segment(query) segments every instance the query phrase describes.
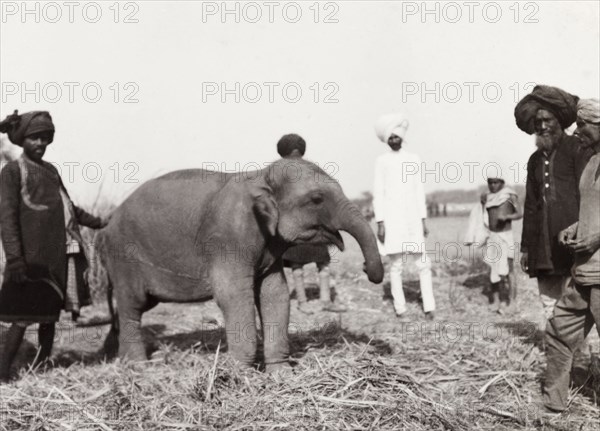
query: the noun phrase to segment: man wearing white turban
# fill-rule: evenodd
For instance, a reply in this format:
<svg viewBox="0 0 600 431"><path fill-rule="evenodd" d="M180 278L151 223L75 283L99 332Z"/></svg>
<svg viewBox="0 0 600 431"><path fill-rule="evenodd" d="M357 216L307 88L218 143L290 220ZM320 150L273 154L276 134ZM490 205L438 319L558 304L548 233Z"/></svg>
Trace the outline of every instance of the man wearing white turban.
<svg viewBox="0 0 600 431"><path fill-rule="evenodd" d="M378 138L383 142L388 143L389 138L393 134L403 139L404 139L406 133L409 125L408 121L402 113L395 113L382 116L375 124L375 130Z"/></svg>
<svg viewBox="0 0 600 431"><path fill-rule="evenodd" d="M380 251L388 256L391 262L390 271L391 293L396 314L401 317L407 310L402 285L402 265L409 258L414 259L419 270L423 306L426 316L432 320L435 307L432 282L431 264L424 250L424 239L428 233L425 221L427 215L425 195L421 178L421 159L416 155L401 148L409 125L408 120L401 114L391 114L380 117L375 126L376 134L381 141L389 145L391 151L380 156L376 159L373 204L374 213L378 226L377 236L380 242Z"/></svg>

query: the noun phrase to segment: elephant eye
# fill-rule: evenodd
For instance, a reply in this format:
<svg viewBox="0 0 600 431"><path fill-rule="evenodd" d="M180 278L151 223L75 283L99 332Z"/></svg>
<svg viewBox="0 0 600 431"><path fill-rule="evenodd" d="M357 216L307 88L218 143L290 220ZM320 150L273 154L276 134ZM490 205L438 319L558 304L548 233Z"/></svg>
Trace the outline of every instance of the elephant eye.
<svg viewBox="0 0 600 431"><path fill-rule="evenodd" d="M324 199L322 195L315 195L311 197L311 200L313 204L319 204L323 203Z"/></svg>

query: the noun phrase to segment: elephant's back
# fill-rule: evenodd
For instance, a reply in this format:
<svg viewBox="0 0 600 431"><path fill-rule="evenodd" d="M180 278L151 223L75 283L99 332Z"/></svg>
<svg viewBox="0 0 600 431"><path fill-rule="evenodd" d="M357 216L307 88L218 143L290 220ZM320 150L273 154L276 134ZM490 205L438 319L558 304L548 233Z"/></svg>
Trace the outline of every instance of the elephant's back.
<svg viewBox="0 0 600 431"><path fill-rule="evenodd" d="M118 208L117 212L140 216L146 218L150 216L155 212L165 212L169 213L175 211L188 215L191 213L200 211L211 198L216 193L223 187L223 183L220 184L204 171L199 169L186 169L172 172L146 182L133 192Z"/></svg>
<svg viewBox="0 0 600 431"><path fill-rule="evenodd" d="M116 209L110 222L104 233L107 244L117 247L124 244L136 250L136 258L153 263L159 263L180 272L185 273L190 272L190 267L197 265L196 241L199 227L211 207L211 200L222 187L218 182L208 179L201 170L184 170L170 173L144 183L136 190Z"/></svg>

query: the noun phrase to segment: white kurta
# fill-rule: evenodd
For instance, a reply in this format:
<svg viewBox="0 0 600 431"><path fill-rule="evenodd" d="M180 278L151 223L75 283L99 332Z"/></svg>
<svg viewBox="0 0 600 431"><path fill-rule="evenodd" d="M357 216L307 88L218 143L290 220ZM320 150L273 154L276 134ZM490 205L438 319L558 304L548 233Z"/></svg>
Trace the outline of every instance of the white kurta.
<svg viewBox="0 0 600 431"><path fill-rule="evenodd" d="M424 252L424 241L422 219L427 217L426 201L422 179L423 169L420 158L415 154L402 149L398 152L390 151L378 157L375 166L375 176L373 202L373 206L376 222L383 221L385 225L385 243L383 248L380 243L380 252L387 255L405 252Z"/></svg>

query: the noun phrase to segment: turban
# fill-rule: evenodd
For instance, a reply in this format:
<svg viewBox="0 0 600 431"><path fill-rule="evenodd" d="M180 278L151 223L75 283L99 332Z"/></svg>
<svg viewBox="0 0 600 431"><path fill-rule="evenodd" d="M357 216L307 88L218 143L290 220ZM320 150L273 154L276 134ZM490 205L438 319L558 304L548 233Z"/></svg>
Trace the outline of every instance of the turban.
<svg viewBox="0 0 600 431"><path fill-rule="evenodd" d="M49 143L52 143L55 130L50 114L45 111L36 111L28 112L19 116L17 110L14 113L6 117L4 121L0 122L0 132L7 133L10 141L15 145L22 146L24 141L25 137L38 133L47 132L51 135Z"/></svg>
<svg viewBox="0 0 600 431"><path fill-rule="evenodd" d="M583 99L578 101L577 109L577 117L585 122L600 125L600 101L597 99Z"/></svg>
<svg viewBox="0 0 600 431"><path fill-rule="evenodd" d="M382 142L387 143L391 135L393 134L404 139L409 125L408 121L404 115L399 113L385 115L378 119L375 125L375 131L377 136Z"/></svg>
<svg viewBox="0 0 600 431"><path fill-rule="evenodd" d="M534 121L538 110L542 109L550 111L555 115L563 130L569 127L576 119L578 97L570 94L558 88L544 85L537 85L530 94L526 95L516 106L514 112L517 126L523 131L530 135L535 132Z"/></svg>
<svg viewBox="0 0 600 431"><path fill-rule="evenodd" d="M287 157L291 155L294 150L298 150L301 156L303 156L305 152L306 148L306 143L304 139L300 136L296 134L287 134L280 139L277 144L277 151L281 157Z"/></svg>

